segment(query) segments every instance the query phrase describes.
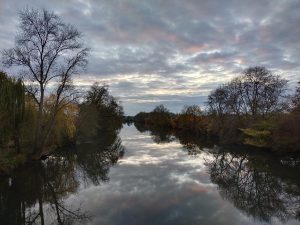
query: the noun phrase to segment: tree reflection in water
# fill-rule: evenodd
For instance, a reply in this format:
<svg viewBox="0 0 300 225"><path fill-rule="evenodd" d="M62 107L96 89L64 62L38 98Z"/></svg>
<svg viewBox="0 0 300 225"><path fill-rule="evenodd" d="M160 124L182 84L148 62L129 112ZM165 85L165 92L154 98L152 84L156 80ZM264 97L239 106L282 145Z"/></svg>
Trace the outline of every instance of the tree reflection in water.
<svg viewBox="0 0 300 225"><path fill-rule="evenodd" d="M5 225L34 224L84 224L90 217L89 212L83 211L80 206L70 205L68 198L70 194L77 192L82 184L98 184L109 179L108 173L111 166L125 153L118 132L111 130L101 131L93 143L81 144L75 148L62 150L43 163L36 163L27 165L8 176L0 178L0 223ZM158 143L167 142L174 140L180 142L184 151L189 155L206 157L207 166L211 181L217 185L223 198L233 203L235 207L248 216L260 221L272 223L275 218L284 222L290 219L300 220L300 182L299 178L300 166L299 158L276 156L272 154L258 152L253 149L249 150L244 149L227 151L221 147L215 147L215 141L204 138L166 130L162 131L150 131L154 141Z"/></svg>
<svg viewBox="0 0 300 225"><path fill-rule="evenodd" d="M139 123L134 123L135 128L140 132L142 133L147 131L151 131L150 132L151 137L154 142L159 144L164 143L169 143L175 140L175 138L170 130L171 129L166 129L153 126L147 126L143 124Z"/></svg>
<svg viewBox="0 0 300 225"><path fill-rule="evenodd" d="M196 155L204 151L205 148L214 148L215 146L216 140L211 138L199 136L191 135L190 133L178 131L178 130L167 129L163 129L158 127L147 125L139 123L134 123L134 125L138 131L143 132L149 131L152 139L155 143L159 144L164 143L169 143L174 141L177 140L183 145L183 150L187 152L190 155Z"/></svg>
<svg viewBox="0 0 300 225"><path fill-rule="evenodd" d="M11 174L0 178L0 223L7 225L18 225L22 224L26 225L37 224L56 224L61 225L78 223L82 224L88 220L91 216L86 212L67 203L67 199L70 194L78 191L79 184L83 182L88 183L90 182L97 185L104 181L108 180L109 167L116 163L120 157L125 153L117 131L112 132L107 132L99 137L95 143L87 144L82 144L75 148L62 150L44 162L27 165ZM79 177L78 173L78 167L81 172Z"/></svg>
<svg viewBox="0 0 300 225"><path fill-rule="evenodd" d="M230 200L234 205L248 215L265 222L271 222L271 218L277 218L284 222L290 219L300 219L300 184L297 178L300 170L299 159L289 158L290 163L285 164L278 159L267 157L236 154L236 153L221 152L215 154L213 160L209 165L212 182L216 183L220 190L221 195L226 199ZM289 166L294 164L296 166Z"/></svg>
<svg viewBox="0 0 300 225"><path fill-rule="evenodd" d="M208 153L207 165L212 182L218 185L220 193L223 198L232 202L236 208L257 220L272 223L272 218L276 218L283 222L292 219L300 220L300 182L299 178L300 170L300 159L291 157L287 158L270 153L263 153L254 149L225 150L215 145L216 140L205 138L207 137L196 136L172 130L161 130L150 127L146 127L139 124L135 124L138 130L146 131L149 129L153 139L156 143L160 143L162 139L172 141L172 139L166 137L173 137L183 145L183 149L189 155L195 156L202 153Z"/></svg>

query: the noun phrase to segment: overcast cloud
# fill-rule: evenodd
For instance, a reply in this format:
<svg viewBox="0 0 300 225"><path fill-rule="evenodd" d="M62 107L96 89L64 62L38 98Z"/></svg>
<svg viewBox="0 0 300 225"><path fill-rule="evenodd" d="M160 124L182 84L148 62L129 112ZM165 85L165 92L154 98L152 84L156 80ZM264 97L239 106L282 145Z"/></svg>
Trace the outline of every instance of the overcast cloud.
<svg viewBox="0 0 300 225"><path fill-rule="evenodd" d="M193 104L203 105L208 94L213 88L237 75L247 67L255 65L265 66L290 81L291 88L300 77L300 0L189 0L55 0L51 1L31 0L26 1L10 0L0 0L0 50L13 46L18 23L18 10L28 7L45 8L56 13L83 32L86 43L92 50L86 72L75 79L75 84L81 87L87 87L96 81L103 82L110 85L112 93L122 101L126 114L132 115L142 110L147 111L151 110L155 105L163 103L173 111L179 111L184 105Z"/></svg>

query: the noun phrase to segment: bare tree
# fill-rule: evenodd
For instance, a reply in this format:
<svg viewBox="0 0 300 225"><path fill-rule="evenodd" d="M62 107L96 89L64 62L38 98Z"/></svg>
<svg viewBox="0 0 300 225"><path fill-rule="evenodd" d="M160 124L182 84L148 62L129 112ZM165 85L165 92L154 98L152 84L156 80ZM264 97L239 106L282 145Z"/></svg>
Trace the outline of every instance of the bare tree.
<svg viewBox="0 0 300 225"><path fill-rule="evenodd" d="M209 94L207 103L209 108L210 113L223 117L221 116L225 115L227 112L227 108L228 92L224 86L220 86L220 87L212 91L210 95Z"/></svg>
<svg viewBox="0 0 300 225"><path fill-rule="evenodd" d="M244 98L243 97L243 83L240 77L238 77L234 79L224 87L227 91L228 95L228 97L226 101L226 104L229 112L239 116L242 114L248 114L247 106Z"/></svg>
<svg viewBox="0 0 300 225"><path fill-rule="evenodd" d="M242 75L234 79L230 82L214 90L208 97L208 105L211 113L219 115L230 114L240 116L240 115L263 116L271 113L283 111L284 107L284 95L286 88L287 81L271 73L270 71L263 67L251 67L246 69Z"/></svg>
<svg viewBox="0 0 300 225"><path fill-rule="evenodd" d="M181 114L189 115L191 116L195 116L195 117L203 115L203 113L200 107L196 105L192 105L190 106L184 106L184 107L181 112Z"/></svg>
<svg viewBox="0 0 300 225"><path fill-rule="evenodd" d="M296 89L294 96L292 97L293 111L298 112L300 112L300 81L299 81L297 86Z"/></svg>
<svg viewBox="0 0 300 225"><path fill-rule="evenodd" d="M282 110L281 105L281 99L283 96L287 82L286 80L282 79L275 75L264 67L260 67L256 66L257 67L251 67L246 69L242 77L244 96L245 101L248 107L250 112L252 116L260 115L264 115L273 112L277 112Z"/></svg>
<svg viewBox="0 0 300 225"><path fill-rule="evenodd" d="M15 40L15 47L3 51L3 64L8 67L15 66L21 67L21 71L27 82L27 91L36 102L38 109L35 134L34 153L37 157L42 155L44 146L55 121L56 115L63 106L76 97L72 84L72 79L73 75L79 73L81 69L86 66L89 49L85 48L81 39L81 33L71 25L65 23L55 14L46 10L39 11L32 9L27 9L19 13L20 19L20 24L19 31ZM45 97L49 93L53 98L50 116L45 117Z"/></svg>

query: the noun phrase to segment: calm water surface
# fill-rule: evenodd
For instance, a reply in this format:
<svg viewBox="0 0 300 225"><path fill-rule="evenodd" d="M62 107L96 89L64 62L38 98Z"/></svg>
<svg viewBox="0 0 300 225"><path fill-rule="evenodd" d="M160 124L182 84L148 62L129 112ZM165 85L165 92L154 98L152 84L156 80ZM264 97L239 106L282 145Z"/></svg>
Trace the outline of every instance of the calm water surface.
<svg viewBox="0 0 300 225"><path fill-rule="evenodd" d="M300 224L300 160L292 157L280 159L269 155L245 150L239 150L231 151L222 149L212 143L202 143L199 139L181 136L176 137L166 133L158 133L146 131L140 132L133 126L124 126L119 135L113 134L102 137L96 144L86 144L71 150L63 150L41 164L27 165L9 176L0 177L0 224L6 225L13 224L72 224L107 225L188 224L238 225L243 224Z"/></svg>

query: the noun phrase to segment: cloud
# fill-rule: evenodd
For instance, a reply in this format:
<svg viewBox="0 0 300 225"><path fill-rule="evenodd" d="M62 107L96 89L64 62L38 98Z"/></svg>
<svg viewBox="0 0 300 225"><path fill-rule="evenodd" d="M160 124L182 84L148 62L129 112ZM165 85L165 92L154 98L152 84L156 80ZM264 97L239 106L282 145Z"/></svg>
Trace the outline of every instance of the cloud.
<svg viewBox="0 0 300 225"><path fill-rule="evenodd" d="M98 1L94 0L50 1L29 0L25 1L9 0L0 0L0 50L13 45L13 37L17 30L18 19L17 11L26 7L46 8L53 11L59 15L66 21L73 24L84 34L84 38L88 46L92 49L86 74L82 74L75 82L79 86L82 79L88 85L95 81L110 83L113 94L121 99L124 103L126 113L131 114L154 107L155 103L177 101L175 105L169 104L172 111L187 103L204 104L202 99L213 88L237 75L245 68L255 65L263 65L286 78L291 79L291 85L300 77L300 27L300 15L298 11L300 4L299 0L248 0L244 1L228 0L225 5L223 0L209 1L188 0L184 2L177 0L124 0ZM140 99L135 106L133 99ZM199 99L195 99L195 94L199 94ZM153 98L148 98L150 91Z"/></svg>

